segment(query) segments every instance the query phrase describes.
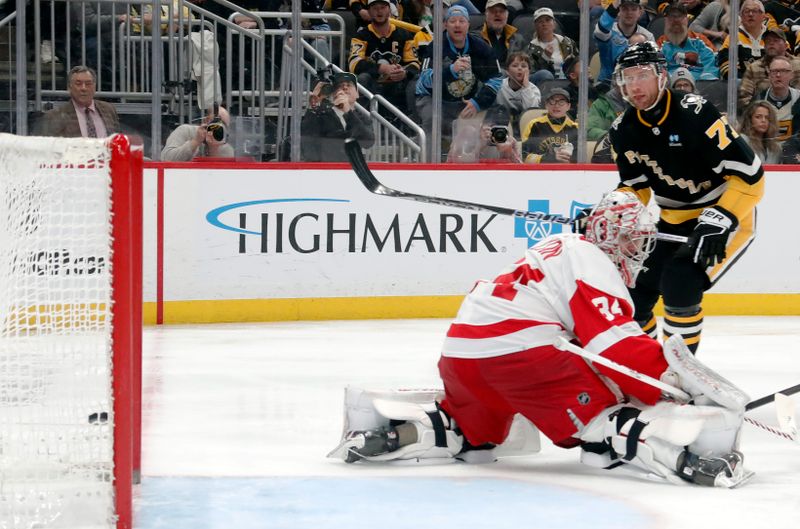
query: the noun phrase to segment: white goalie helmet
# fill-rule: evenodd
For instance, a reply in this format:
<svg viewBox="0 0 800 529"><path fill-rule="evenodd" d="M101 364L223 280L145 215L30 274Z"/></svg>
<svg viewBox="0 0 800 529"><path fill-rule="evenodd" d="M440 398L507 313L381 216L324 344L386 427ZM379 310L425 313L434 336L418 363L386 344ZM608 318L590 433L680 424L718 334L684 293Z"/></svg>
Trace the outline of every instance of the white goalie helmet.
<svg viewBox="0 0 800 529"><path fill-rule="evenodd" d="M637 275L644 269L644 262L652 251L655 245L657 231L653 215L634 193L622 191L612 191L606 195L593 209L586 222L585 238L603 251L617 267L627 287L634 287Z"/></svg>

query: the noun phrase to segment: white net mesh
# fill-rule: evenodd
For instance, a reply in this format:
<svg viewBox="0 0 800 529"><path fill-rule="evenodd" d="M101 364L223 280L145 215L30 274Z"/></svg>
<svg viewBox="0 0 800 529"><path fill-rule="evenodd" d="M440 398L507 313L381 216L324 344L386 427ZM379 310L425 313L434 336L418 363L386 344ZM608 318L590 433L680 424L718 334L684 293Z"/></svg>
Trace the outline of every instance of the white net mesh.
<svg viewBox="0 0 800 529"><path fill-rule="evenodd" d="M113 415L111 391L111 193L110 152L103 140L16 137L0 133L0 528L109 528L115 525L113 482Z"/></svg>

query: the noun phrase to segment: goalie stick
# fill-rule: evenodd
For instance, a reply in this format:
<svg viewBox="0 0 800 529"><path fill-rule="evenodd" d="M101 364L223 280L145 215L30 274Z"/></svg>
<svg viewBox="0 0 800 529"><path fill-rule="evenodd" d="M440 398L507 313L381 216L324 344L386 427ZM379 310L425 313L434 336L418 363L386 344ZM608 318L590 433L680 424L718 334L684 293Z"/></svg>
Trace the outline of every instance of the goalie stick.
<svg viewBox="0 0 800 529"><path fill-rule="evenodd" d="M347 138L345 142L345 151L354 171L364 186L372 193L397 198L401 198L429 204L434 204L476 211L484 211L535 221L541 221L569 225L573 223L574 219L555 214L528 211L470 202L427 195L416 194L397 190L387 187L378 180L369 168L359 143L354 138ZM686 242L687 238L682 236L669 234L659 233L658 239L676 242Z"/></svg>
<svg viewBox="0 0 800 529"><path fill-rule="evenodd" d="M776 397L778 393L788 396L800 392L800 384L796 385L765 396L758 399L754 400L747 404L746 411L752 410L772 402Z"/></svg>
<svg viewBox="0 0 800 529"><path fill-rule="evenodd" d="M800 444L794 419L794 408L790 400L785 396L787 391L794 390L793 392L800 391L800 386L794 386L748 403L745 407L745 412L755 409L775 400L779 407L777 411L781 428L775 428L750 417L744 416L745 421L761 429L781 438ZM601 356L590 352L574 344L559 335L552 345L558 349L573 353L583 358L607 367L647 384L657 388L686 403L692 397L680 389Z"/></svg>

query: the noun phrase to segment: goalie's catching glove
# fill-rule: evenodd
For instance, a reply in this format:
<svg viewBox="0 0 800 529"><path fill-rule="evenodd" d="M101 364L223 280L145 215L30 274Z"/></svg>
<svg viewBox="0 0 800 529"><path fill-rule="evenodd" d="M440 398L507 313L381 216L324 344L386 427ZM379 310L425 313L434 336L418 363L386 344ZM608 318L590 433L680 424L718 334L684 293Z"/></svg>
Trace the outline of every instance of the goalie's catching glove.
<svg viewBox="0 0 800 529"><path fill-rule="evenodd" d="M722 262L726 256L726 248L729 236L738 227L738 221L734 215L720 206L703 209L699 216L697 225L685 244L679 251L680 255L688 256L695 262L704 267L709 267Z"/></svg>

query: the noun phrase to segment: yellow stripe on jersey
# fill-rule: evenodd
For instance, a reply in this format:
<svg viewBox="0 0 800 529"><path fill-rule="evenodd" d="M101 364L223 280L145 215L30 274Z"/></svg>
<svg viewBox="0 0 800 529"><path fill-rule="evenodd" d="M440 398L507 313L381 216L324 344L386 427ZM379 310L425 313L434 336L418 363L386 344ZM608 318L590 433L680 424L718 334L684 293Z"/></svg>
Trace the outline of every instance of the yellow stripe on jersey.
<svg viewBox="0 0 800 529"><path fill-rule="evenodd" d="M704 208L686 210L666 209L661 208L660 216L666 223L677 225L688 221L697 219Z"/></svg>
<svg viewBox="0 0 800 529"><path fill-rule="evenodd" d="M652 193L650 188L648 187L637 190L631 187L627 186L623 186L618 188L618 190L623 191L630 192L636 194L641 202L646 205L649 203L650 199Z"/></svg>
<svg viewBox="0 0 800 529"><path fill-rule="evenodd" d="M737 176L730 176L727 180L727 188L720 198L717 204L718 205L736 216L740 221L751 213L764 194L765 180L763 176L753 184L749 184Z"/></svg>

